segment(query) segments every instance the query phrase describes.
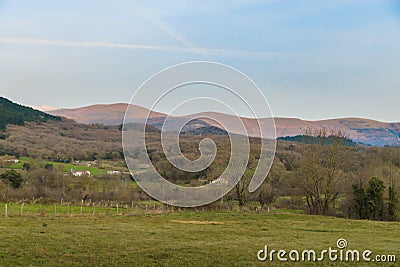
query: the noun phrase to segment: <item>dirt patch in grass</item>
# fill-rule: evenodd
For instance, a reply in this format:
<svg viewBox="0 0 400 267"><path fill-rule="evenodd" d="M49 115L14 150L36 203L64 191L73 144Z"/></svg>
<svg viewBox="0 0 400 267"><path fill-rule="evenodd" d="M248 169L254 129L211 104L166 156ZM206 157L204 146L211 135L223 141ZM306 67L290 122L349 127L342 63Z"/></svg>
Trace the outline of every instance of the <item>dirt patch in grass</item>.
<svg viewBox="0 0 400 267"><path fill-rule="evenodd" d="M224 222L208 221L191 221L175 220L170 220L173 222L184 224L188 224L205 225L222 225L226 224Z"/></svg>

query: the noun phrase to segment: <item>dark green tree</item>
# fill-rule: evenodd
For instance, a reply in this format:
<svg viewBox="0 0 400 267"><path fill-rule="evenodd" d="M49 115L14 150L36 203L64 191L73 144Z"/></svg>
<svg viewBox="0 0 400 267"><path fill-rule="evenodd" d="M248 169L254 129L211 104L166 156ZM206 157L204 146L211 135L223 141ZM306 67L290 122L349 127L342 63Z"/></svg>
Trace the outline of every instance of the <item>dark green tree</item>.
<svg viewBox="0 0 400 267"><path fill-rule="evenodd" d="M47 170L53 170L54 168L53 164L49 163L45 164L44 168Z"/></svg>
<svg viewBox="0 0 400 267"><path fill-rule="evenodd" d="M14 170L9 170L4 173L0 175L0 177L5 183L9 184L14 188L19 188L22 186L23 180L21 174L20 174Z"/></svg>
<svg viewBox="0 0 400 267"><path fill-rule="evenodd" d="M391 221L397 221L398 219L398 213L397 215L398 209L399 201L396 189L392 186L390 186L389 189L389 194L388 213L388 219Z"/></svg>
<svg viewBox="0 0 400 267"><path fill-rule="evenodd" d="M361 184L353 184L353 193L354 197L353 201L353 207L358 218L361 219L367 219L368 217L368 199L365 191Z"/></svg>
<svg viewBox="0 0 400 267"><path fill-rule="evenodd" d="M383 197L384 189L385 189L384 182L376 177L374 177L369 181L369 185L366 192L368 201L369 219L378 220L383 220L384 218L384 201Z"/></svg>
<svg viewBox="0 0 400 267"><path fill-rule="evenodd" d="M23 164L23 168L25 171L29 171L31 167L31 164L26 162L24 163Z"/></svg>

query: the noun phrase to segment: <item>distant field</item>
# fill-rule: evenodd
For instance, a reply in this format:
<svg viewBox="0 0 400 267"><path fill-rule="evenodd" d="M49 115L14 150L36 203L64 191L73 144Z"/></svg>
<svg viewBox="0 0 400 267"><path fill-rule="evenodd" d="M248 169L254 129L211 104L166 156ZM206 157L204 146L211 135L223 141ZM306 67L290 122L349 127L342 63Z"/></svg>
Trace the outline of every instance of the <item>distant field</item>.
<svg viewBox="0 0 400 267"><path fill-rule="evenodd" d="M107 173L107 170L113 170L115 169L110 166L107 167L109 168L102 168L91 166L86 166L77 164L67 163L63 163L47 161L44 161L44 164L51 164L55 167L53 168L60 170L64 172L68 172L72 169L75 170L79 170L90 171L92 175L96 176L99 175ZM18 163L4 166L5 168L16 169L23 169L24 162L25 163L30 163L32 160L29 158L20 158Z"/></svg>
<svg viewBox="0 0 400 267"><path fill-rule="evenodd" d="M0 218L0 266L211 266L316 266L322 263L294 263L278 264L278 262L258 262L256 253L266 245L273 249L298 250L311 249L318 251L331 247L336 249L336 241L340 238L346 238L350 249L371 250L376 254L394 254L400 257L400 223L394 223L350 220L327 217L299 215L295 214L239 213L233 212L229 213L199 212L187 212L152 215L118 216L74 216L70 217L38 216ZM324 266L346 266L345 263L324 262ZM399 266L395 264L376 263L371 266ZM370 266L364 263L347 264L354 266Z"/></svg>

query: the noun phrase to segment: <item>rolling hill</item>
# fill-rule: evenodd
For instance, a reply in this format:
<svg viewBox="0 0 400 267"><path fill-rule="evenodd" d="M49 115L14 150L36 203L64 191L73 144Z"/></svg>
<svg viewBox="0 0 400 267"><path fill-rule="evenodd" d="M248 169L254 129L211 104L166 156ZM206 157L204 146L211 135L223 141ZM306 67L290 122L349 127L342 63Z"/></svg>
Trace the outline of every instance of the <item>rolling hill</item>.
<svg viewBox="0 0 400 267"><path fill-rule="evenodd" d="M125 115L125 111L127 110L128 104L120 103L108 105L93 105L91 106L73 109L62 109L47 111L48 113L53 115L65 117L74 120L79 123L90 124L118 125L122 123ZM128 118L130 122L140 122L144 121L144 118L148 111L147 109L135 105L135 111L133 115ZM165 115L160 113L152 112L150 117L153 118L165 117Z"/></svg>
<svg viewBox="0 0 400 267"><path fill-rule="evenodd" d="M12 125L23 125L27 122L45 122L49 120L60 121L61 119L60 117L51 115L34 109L17 104L3 97L0 97L0 130L5 130L7 125L11 124Z"/></svg>
<svg viewBox="0 0 400 267"><path fill-rule="evenodd" d="M277 137L304 135L308 130L324 128L335 131L340 131L344 132L346 136L354 141L376 146L393 145L400 145L400 123L387 123L368 119L358 118L344 118L315 121L310 121L293 118L274 118L276 126L276 131ZM189 131L198 128L214 126L215 127L221 127L220 123L206 117L212 116L222 123L229 126L232 133L239 134L246 134L253 137L260 136L258 123L255 119L247 118L240 118L245 126L246 131L243 130L233 116L227 114L206 112L182 117L176 117L172 119L168 129L163 129L170 131L179 130L174 125L180 125L180 121L189 118L195 119L183 130ZM112 104L110 105L97 105L75 109L62 109L49 111L50 114L69 118L81 123L99 123L111 125L117 125L122 123L128 104ZM145 115L149 112L145 108L137 106L130 106L136 111L127 118L131 122L145 122ZM147 124L160 128L167 115L152 111ZM260 124L268 123L269 118L259 119Z"/></svg>
<svg viewBox="0 0 400 267"><path fill-rule="evenodd" d="M86 159L106 158L111 156L112 153L121 151L121 130L116 126L111 126L80 124L72 120L52 115L27 107L14 103L6 98L0 97L0 155L9 155L19 157L29 157L60 161L70 161L75 158Z"/></svg>

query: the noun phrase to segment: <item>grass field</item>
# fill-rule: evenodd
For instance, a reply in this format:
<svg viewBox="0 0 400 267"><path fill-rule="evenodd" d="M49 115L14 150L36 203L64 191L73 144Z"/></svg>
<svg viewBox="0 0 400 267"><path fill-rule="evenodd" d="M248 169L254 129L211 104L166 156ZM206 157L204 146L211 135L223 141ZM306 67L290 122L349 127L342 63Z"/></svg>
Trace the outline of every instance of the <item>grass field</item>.
<svg viewBox="0 0 400 267"><path fill-rule="evenodd" d="M374 254L393 254L400 257L400 223L358 221L334 218L293 214L244 213L230 212L223 213L211 212L192 212L187 212L152 215L118 216L37 216L21 217L17 216L0 218L0 266L311 266L321 265L321 263L302 262L298 263L258 262L256 253L266 245L273 249L297 250L312 249L318 251L331 247L336 249L336 241L340 238L345 238L349 244L348 249L372 250ZM370 266L365 263L334 263L325 261L324 266ZM373 263L372 266L399 266L393 263Z"/></svg>
<svg viewBox="0 0 400 267"><path fill-rule="evenodd" d="M107 170L113 170L113 168L102 169L97 167L81 165L69 163L63 163L48 161L43 161L43 164L51 164L55 167L53 168L60 170L64 172L68 172L72 169L75 170L90 171L92 175L96 176L99 175L107 173ZM11 169L18 169L22 170L23 168L24 163L30 163L35 160L29 158L23 157L21 158L20 158L18 163L4 166L5 167ZM5 158L4 157L0 157L0 160Z"/></svg>

